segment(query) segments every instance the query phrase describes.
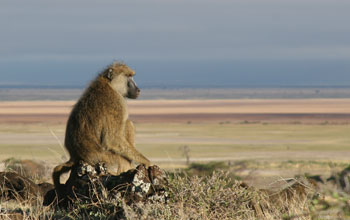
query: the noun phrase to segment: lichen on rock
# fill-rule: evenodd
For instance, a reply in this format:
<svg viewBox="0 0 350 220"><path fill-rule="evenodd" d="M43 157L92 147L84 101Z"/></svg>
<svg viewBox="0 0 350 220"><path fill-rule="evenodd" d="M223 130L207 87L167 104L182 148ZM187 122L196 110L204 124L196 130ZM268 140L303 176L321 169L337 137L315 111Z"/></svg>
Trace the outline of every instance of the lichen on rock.
<svg viewBox="0 0 350 220"><path fill-rule="evenodd" d="M132 169L119 175L114 175L110 174L104 164L97 164L93 166L83 162L81 162L78 166L74 167L67 182L65 183L66 195L62 198L58 198L58 204L62 207L67 207L77 201L84 202L95 202L104 199L118 203L119 202L124 202L129 205L141 202L166 202L168 197L165 188L168 183L166 173L157 166L152 166L147 168L143 165L139 165L136 169ZM57 201L57 198L51 198L46 200L46 205L51 204L55 201ZM51 191L51 196L54 195Z"/></svg>

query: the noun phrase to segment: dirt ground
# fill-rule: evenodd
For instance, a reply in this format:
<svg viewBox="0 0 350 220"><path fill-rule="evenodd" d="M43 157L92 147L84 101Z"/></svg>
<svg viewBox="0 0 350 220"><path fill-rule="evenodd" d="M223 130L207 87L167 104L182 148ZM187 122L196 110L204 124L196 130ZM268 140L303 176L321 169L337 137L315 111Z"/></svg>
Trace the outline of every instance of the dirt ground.
<svg viewBox="0 0 350 220"><path fill-rule="evenodd" d="M290 122L318 123L323 122L350 123L350 99L292 99L284 100L280 99L266 100L242 99L240 100L143 100L129 101L129 110L131 119L137 123L143 123L196 122L240 122L240 121L285 123ZM9 101L5 102L0 102L0 123L65 123L72 107L76 101Z"/></svg>
<svg viewBox="0 0 350 220"><path fill-rule="evenodd" d="M230 163L236 163L242 161L250 161L275 163L279 164L286 161L320 161L326 164L330 161L342 163L348 163L350 156L350 138L347 134L350 129L350 99L238 99L236 100L136 100L128 101L130 117L135 123L137 131L136 140L137 148L156 164L168 169L185 167L186 161L182 148L187 145L190 150L190 161L195 162L224 161ZM66 121L75 101L2 101L0 105L0 161L10 157L47 161L48 166L53 166L68 159L63 146ZM277 166L273 168L242 168L237 174L248 176L261 177L260 181L271 181L271 175L275 178L289 177L302 172L319 172L324 166L317 168L292 164L292 167L282 168ZM257 182L255 177L251 182Z"/></svg>

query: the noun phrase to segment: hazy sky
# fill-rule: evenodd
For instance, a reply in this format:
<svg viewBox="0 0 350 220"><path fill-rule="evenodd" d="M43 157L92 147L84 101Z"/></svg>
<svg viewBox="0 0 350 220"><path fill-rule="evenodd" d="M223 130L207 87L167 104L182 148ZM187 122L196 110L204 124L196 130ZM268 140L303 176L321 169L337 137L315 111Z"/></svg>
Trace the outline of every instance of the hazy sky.
<svg viewBox="0 0 350 220"><path fill-rule="evenodd" d="M199 0L97 0L61 0L57 1L37 0L24 1L10 0L1 0L0 7L0 84L73 85L84 85L106 66L115 60L122 60L135 69L137 74L136 79L141 86L219 86L262 85L350 85L350 0Z"/></svg>

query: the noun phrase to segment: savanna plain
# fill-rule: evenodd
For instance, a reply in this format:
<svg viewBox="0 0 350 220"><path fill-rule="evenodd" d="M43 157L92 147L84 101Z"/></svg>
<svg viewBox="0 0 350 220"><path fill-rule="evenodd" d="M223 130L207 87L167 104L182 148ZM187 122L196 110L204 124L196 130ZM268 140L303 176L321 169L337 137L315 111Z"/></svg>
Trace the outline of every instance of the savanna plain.
<svg viewBox="0 0 350 220"><path fill-rule="evenodd" d="M269 215L265 213L266 219L349 219L350 207L350 196L337 180L332 184L326 178L337 176L349 166L350 158L350 96L344 95L339 98L321 96L319 90L312 89L310 93L316 97L307 96L307 92L301 93L289 90L293 97L284 98L279 91L266 90L265 94L234 91L215 90L212 96L187 98L181 90L169 92L170 98L128 100L129 114L136 127L136 148L154 163L171 173L180 173L186 171L188 175L198 175L202 178L209 178L217 172L226 172L230 177L258 190L270 190L274 192L293 180L299 183L310 177L318 177L323 181L311 184L316 187L308 187L309 196L316 192L323 195L303 200L303 208L297 210L296 204L290 210ZM65 125L71 109L76 100L74 95L67 95L67 99L63 100L52 98L43 100L37 97L30 99L28 94L22 100L4 99L0 103L0 171L9 170L10 161L30 160L45 165L47 172L41 178L50 182L50 173L53 167L69 158L63 146L64 141ZM233 92L250 93L250 97L235 97ZM46 92L59 96L59 90ZM214 94L226 94L223 99ZM32 90L33 97L38 93L38 90ZM145 95L156 93L152 89ZM9 89L1 94L10 94ZM261 215L250 219L260 219ZM12 93L21 93L18 89ZM193 90L193 94L199 91Z"/></svg>

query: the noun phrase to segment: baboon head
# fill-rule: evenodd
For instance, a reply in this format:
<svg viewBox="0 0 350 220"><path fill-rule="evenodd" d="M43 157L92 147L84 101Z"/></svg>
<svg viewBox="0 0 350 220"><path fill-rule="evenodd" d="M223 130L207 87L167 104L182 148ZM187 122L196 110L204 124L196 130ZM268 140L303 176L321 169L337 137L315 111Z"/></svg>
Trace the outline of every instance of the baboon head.
<svg viewBox="0 0 350 220"><path fill-rule="evenodd" d="M126 65L118 62L115 62L105 70L102 74L102 76L106 78L110 83L111 87L125 97L133 99L135 99L139 96L140 92L140 90L133 79L134 74L135 76L135 71L130 68Z"/></svg>

